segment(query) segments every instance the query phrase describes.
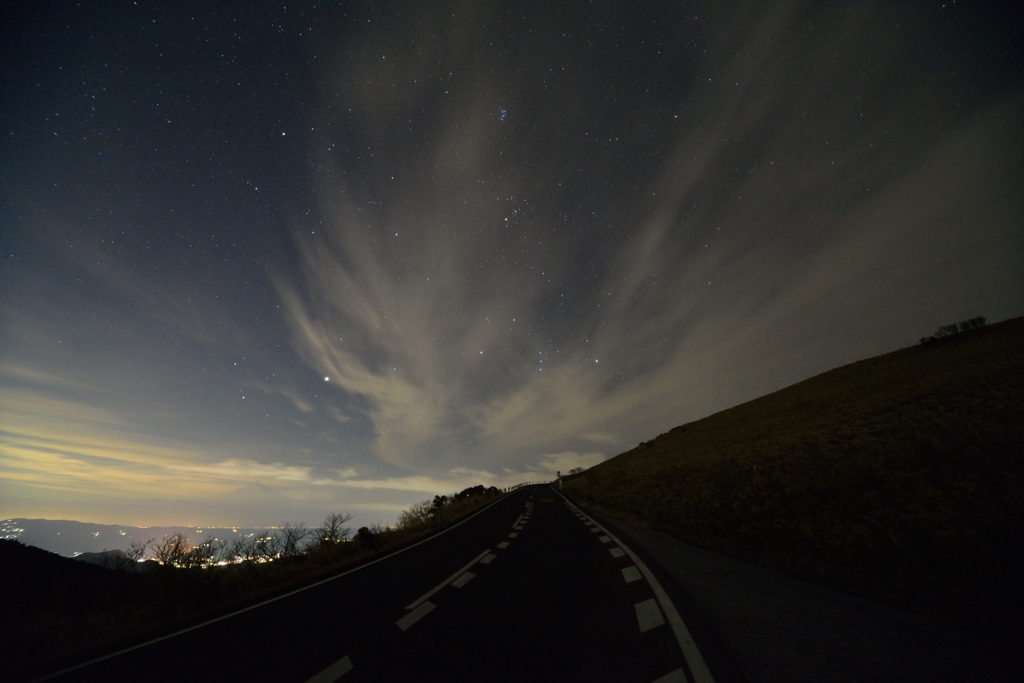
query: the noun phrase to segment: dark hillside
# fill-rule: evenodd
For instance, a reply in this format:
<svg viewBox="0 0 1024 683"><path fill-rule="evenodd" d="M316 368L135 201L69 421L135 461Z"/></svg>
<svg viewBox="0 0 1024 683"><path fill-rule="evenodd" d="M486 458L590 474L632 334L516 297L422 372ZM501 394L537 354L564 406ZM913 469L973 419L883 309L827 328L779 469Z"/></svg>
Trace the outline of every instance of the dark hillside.
<svg viewBox="0 0 1024 683"><path fill-rule="evenodd" d="M25 612L60 608L71 611L87 611L102 606L115 598L126 582L135 578L97 565L80 562L16 541L0 539L0 573L8 585L1 614L5 618L13 615L20 616Z"/></svg>
<svg viewBox="0 0 1024 683"><path fill-rule="evenodd" d="M584 502L650 525L688 541L987 633L1018 638L1024 634L1024 339L1024 317L838 368L758 399L677 428L593 468L567 483L565 492Z"/></svg>

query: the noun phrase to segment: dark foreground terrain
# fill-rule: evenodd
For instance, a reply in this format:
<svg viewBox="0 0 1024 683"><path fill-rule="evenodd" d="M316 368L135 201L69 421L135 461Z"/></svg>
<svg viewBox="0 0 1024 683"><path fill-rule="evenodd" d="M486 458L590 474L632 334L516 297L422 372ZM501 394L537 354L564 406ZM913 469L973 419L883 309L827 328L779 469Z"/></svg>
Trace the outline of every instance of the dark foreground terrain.
<svg viewBox="0 0 1024 683"><path fill-rule="evenodd" d="M58 681L215 681L232 680L322 683L358 681L595 681L649 683L653 681L729 682L742 680L723 649L673 584L655 565L649 566L626 544L547 485L525 487L501 497L435 535L249 607L92 661L80 660L63 670L39 650L30 671ZM3 676L16 680L8 667Z"/></svg>
<svg viewBox="0 0 1024 683"><path fill-rule="evenodd" d="M494 493L487 492L450 504L440 514L410 518L400 529L363 529L346 542L308 545L303 552L268 562L250 562L210 568L163 566L153 561L137 564L116 553L93 557L89 563L71 559L17 541L0 539L0 577L3 581L4 598L0 603L0 680L20 680L133 645L290 591L351 567L362 565L416 542L451 525L495 499Z"/></svg>
<svg viewBox="0 0 1024 683"><path fill-rule="evenodd" d="M997 639L1020 643L1024 635L1024 321L1018 318L838 368L758 399L675 429L566 481L565 492L575 500L701 546L906 609Z"/></svg>

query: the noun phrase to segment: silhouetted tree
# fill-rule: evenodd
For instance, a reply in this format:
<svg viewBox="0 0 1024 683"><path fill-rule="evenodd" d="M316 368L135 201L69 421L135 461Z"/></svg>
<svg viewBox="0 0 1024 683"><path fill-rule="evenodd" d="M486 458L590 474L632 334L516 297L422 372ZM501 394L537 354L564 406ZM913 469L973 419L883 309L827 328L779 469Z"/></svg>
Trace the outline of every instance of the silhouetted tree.
<svg viewBox="0 0 1024 683"><path fill-rule="evenodd" d="M261 558L261 554L257 544L259 539L254 535L246 537L240 537L235 539L232 544L230 552L230 557L234 560L245 562L255 562Z"/></svg>
<svg viewBox="0 0 1024 683"><path fill-rule="evenodd" d="M294 556L302 554L306 550L307 541L313 532L305 527L304 523L294 523L284 522L279 532L280 544L280 552L281 556Z"/></svg>
<svg viewBox="0 0 1024 683"><path fill-rule="evenodd" d="M443 509L449 502L448 496L444 495L435 495L432 505L432 513L436 515L441 513Z"/></svg>
<svg viewBox="0 0 1024 683"><path fill-rule="evenodd" d="M156 539L150 538L143 542L134 541L130 543L128 548L124 552L125 559L129 562L133 563L137 563L144 559L147 550L149 546Z"/></svg>
<svg viewBox="0 0 1024 683"><path fill-rule="evenodd" d="M433 509L433 503L429 500L425 500L414 504L407 510L400 513L396 525L400 529L406 529L420 526L430 521Z"/></svg>
<svg viewBox="0 0 1024 683"><path fill-rule="evenodd" d="M184 557L183 566L190 569L201 568L207 568L215 565L221 559L226 543L211 536L203 542L192 547Z"/></svg>
<svg viewBox="0 0 1024 683"><path fill-rule="evenodd" d="M957 334L971 330L980 329L986 325L986 317L979 316L956 323L939 327L934 335L926 337L922 337L919 341L920 344L927 344L937 340L951 337Z"/></svg>
<svg viewBox="0 0 1024 683"><path fill-rule="evenodd" d="M182 567L186 566L188 556L192 548L188 537L182 531L164 537L160 542L153 545L152 549L156 560L165 566Z"/></svg>
<svg viewBox="0 0 1024 683"><path fill-rule="evenodd" d="M255 547L258 561L268 561L276 559L281 555L282 549L282 539L275 533L269 532L265 532L256 537L255 542Z"/></svg>
<svg viewBox="0 0 1024 683"><path fill-rule="evenodd" d="M336 513L331 513L326 516L320 527L316 528L316 533L319 543L325 545L333 545L346 540L351 536L351 529L344 525L352 519L352 515Z"/></svg>

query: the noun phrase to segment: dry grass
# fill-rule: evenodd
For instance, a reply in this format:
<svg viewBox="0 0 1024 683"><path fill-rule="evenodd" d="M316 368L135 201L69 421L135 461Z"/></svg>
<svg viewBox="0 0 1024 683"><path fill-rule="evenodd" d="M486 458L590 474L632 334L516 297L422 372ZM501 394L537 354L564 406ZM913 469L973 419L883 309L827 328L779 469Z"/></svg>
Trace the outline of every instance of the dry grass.
<svg viewBox="0 0 1024 683"><path fill-rule="evenodd" d="M565 491L580 500L665 531L681 539L976 630L1018 639L1024 636L1024 330L1024 317L923 346L913 347L838 368L769 395L674 429L567 482Z"/></svg>

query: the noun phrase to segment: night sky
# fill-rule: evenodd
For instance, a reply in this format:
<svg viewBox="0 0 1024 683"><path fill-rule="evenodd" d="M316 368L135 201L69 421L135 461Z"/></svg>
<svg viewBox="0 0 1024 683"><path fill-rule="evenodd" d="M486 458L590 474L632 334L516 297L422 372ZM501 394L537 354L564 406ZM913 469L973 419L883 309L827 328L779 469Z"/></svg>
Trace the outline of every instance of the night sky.
<svg viewBox="0 0 1024 683"><path fill-rule="evenodd" d="M319 520L329 510L352 513L356 524L389 523L412 502L480 483L502 486L600 462L658 434L834 367L914 343L940 325L982 314L992 322L1024 314L1024 64L1019 17L958 2L749 3L385 3L139 2L3 3L0 33L0 515L130 524L254 525Z"/></svg>

